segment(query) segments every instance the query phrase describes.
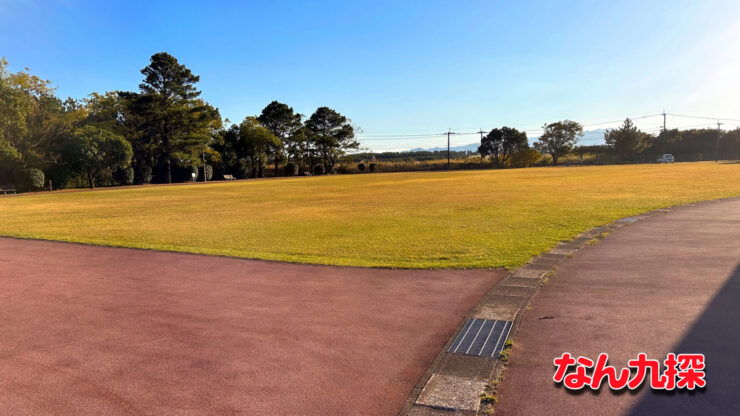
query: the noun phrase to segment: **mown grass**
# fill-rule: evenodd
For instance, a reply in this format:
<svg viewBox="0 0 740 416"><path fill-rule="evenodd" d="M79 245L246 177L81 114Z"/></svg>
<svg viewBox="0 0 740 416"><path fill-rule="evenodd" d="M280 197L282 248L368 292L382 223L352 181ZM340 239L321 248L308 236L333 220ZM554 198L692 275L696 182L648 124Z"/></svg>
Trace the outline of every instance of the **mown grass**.
<svg viewBox="0 0 740 416"><path fill-rule="evenodd" d="M42 193L0 198L0 235L199 253L322 264L411 268L461 268L514 267L589 228L648 210L721 197L740 196L740 165L705 162L667 165L645 165L436 172L412 172L243 181L173 186L154 186L93 191Z"/></svg>

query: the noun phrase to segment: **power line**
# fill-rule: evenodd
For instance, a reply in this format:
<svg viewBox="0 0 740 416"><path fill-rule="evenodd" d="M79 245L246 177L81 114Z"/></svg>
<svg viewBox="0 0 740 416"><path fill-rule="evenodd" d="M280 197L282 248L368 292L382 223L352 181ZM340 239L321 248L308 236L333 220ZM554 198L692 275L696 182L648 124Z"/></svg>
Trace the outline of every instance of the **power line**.
<svg viewBox="0 0 740 416"><path fill-rule="evenodd" d="M427 139L433 137L440 137L446 135L446 133L442 134L439 134L426 136L404 137L393 136L389 136L385 138L360 138L360 140L367 141L376 141L397 140L395 139L402 140L412 140Z"/></svg>
<svg viewBox="0 0 740 416"><path fill-rule="evenodd" d="M592 123L586 124L582 124L583 127L587 127L600 125L617 123L624 122L624 119L619 119L621 120L616 120L605 122ZM649 118L659 116L662 114L652 114L650 115L641 116L635 117L626 117L632 120L636 120Z"/></svg>
<svg viewBox="0 0 740 416"><path fill-rule="evenodd" d="M359 139L364 141L377 140L392 140L401 139L405 140L416 139L424 139L434 137L444 136L448 134L447 132L443 133L428 133L406 134L371 134L363 135ZM623 118L619 120L615 120L602 122L583 124L582 126L587 127L622 122ZM462 136L465 135L477 135L481 134L482 129L478 131L464 132L451 132L450 134ZM634 117L629 118L633 120L641 119L658 116L661 114L653 114L649 115ZM534 132L538 133L542 131L542 129L526 129L525 132Z"/></svg>
<svg viewBox="0 0 740 416"><path fill-rule="evenodd" d="M704 119L718 121L740 121L740 119L727 118L717 117L695 116L691 115L684 115L678 114L668 113L668 115L678 117L689 118Z"/></svg>
<svg viewBox="0 0 740 416"><path fill-rule="evenodd" d="M609 124L619 123L624 122L625 119L618 119L620 120L615 120L600 122L589 123L581 124L582 127L589 127L602 125ZM651 114L647 115L632 117L625 117L631 120L637 120L649 118L654 117L660 116L663 114ZM531 129L523 130L526 132L539 133L543 131L541 127L540 129Z"/></svg>
<svg viewBox="0 0 740 416"><path fill-rule="evenodd" d="M695 127L699 127L708 126L716 124L716 122L706 122L706 123L687 125L683 125L674 127L674 128L679 129L690 128ZM723 124L725 123L720 123Z"/></svg>
<svg viewBox="0 0 740 416"><path fill-rule="evenodd" d="M440 136L447 134L445 133L417 133L415 134L380 134L366 135L364 136L371 137L416 137L425 136L423 137Z"/></svg>
<svg viewBox="0 0 740 416"><path fill-rule="evenodd" d="M448 142L451 135L463 136L470 135L483 135L485 132L480 128L479 131L462 132L427 133L405 134L377 134L361 135L358 139L362 141L388 141L425 140L436 137L448 136ZM733 121L740 122L740 119L716 117L711 117L669 113L663 112L661 113L651 114L632 117L626 117L632 120L638 120L662 116L663 118L663 126L655 128L664 131L667 129L666 122L667 116L711 120L714 122L725 121ZM623 119L581 124L584 127L590 127L617 123L625 121ZM684 128L699 127L715 123L705 123L701 124L675 127L673 128ZM544 131L541 129L525 129L524 132L532 134L538 134ZM602 140L599 138L592 138L588 139L581 139L581 141L585 141ZM653 131L656 129L648 129Z"/></svg>

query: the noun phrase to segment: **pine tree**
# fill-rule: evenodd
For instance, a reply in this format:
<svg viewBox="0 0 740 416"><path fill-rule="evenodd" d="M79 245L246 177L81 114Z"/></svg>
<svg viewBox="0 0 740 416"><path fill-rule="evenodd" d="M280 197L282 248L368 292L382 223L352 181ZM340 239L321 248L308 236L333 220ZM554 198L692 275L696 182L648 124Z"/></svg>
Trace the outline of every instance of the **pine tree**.
<svg viewBox="0 0 740 416"><path fill-rule="evenodd" d="M164 52L153 54L149 65L141 71L145 78L139 86L138 103L137 107L143 112L143 127L158 156L158 163L166 170L166 183L172 183L172 160L193 165L197 164L197 149L204 145L212 129L220 127L220 117L218 110L199 99L200 93L194 85L199 81L199 76L195 75L185 66L179 63L176 58Z"/></svg>

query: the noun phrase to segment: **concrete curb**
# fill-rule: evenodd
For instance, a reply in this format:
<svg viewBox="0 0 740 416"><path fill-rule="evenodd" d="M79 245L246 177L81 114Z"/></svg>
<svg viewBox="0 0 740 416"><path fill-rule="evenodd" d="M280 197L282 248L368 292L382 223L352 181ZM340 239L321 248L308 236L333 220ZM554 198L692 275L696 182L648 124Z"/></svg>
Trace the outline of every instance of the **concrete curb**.
<svg viewBox="0 0 740 416"><path fill-rule="evenodd" d="M587 245L591 244L608 233L639 220L668 212L670 209L659 209L641 214L620 219L606 225L592 228L578 235L571 241L560 243L548 252L533 258L526 264L514 270L487 292L481 301L463 321L411 393L399 416L426 416L477 415L481 409L481 396L491 380L495 379L507 363L499 357L488 357L465 355L447 352L467 320L471 318L478 318L513 322L507 341L513 341L525 311L546 280L557 268L559 264Z"/></svg>

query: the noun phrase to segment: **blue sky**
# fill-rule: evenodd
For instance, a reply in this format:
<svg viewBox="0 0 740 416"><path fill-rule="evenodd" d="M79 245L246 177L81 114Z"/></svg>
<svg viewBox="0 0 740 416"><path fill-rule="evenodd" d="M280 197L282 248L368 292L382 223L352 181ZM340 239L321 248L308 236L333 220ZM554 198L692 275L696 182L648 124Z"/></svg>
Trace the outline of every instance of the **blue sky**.
<svg viewBox="0 0 740 416"><path fill-rule="evenodd" d="M461 131L466 132L506 125L528 130L531 137L543 123L568 118L587 124L662 112L740 119L740 23L740 1L549 1L527 2L487 1L332 1L210 2L34 0L0 1L0 54L9 60L12 71L27 67L58 85L58 95L81 98L93 91L136 90L142 77L139 72L154 52L168 51L199 75L203 97L234 122L257 113L274 98L307 115L323 104L339 110L363 130L363 144L375 150L442 145L442 137L389 136ZM668 127L694 126L710 120L669 117ZM638 126L654 132L663 120L657 117L638 120ZM453 145L474 142L475 136L453 136Z"/></svg>

